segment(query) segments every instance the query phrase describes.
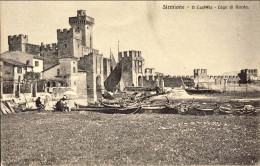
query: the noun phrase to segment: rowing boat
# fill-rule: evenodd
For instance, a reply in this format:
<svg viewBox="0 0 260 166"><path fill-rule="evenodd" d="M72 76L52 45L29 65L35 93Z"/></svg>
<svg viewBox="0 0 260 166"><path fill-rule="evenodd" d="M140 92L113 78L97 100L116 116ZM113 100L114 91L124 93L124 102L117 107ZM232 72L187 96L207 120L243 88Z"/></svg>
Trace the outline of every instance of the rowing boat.
<svg viewBox="0 0 260 166"><path fill-rule="evenodd" d="M234 114L238 112L236 111L239 111L244 108L244 105L235 105L228 103L223 103L225 104L221 104L219 108L219 114Z"/></svg>
<svg viewBox="0 0 260 166"><path fill-rule="evenodd" d="M149 113L147 114L152 113L163 113L165 108L165 105L143 105L142 104L141 109L139 113Z"/></svg>
<svg viewBox="0 0 260 166"><path fill-rule="evenodd" d="M177 108L178 104L170 104L169 103L165 104L165 106L164 113L169 114L178 114L178 109Z"/></svg>
<svg viewBox="0 0 260 166"><path fill-rule="evenodd" d="M141 107L137 106L129 107L120 108L112 107L96 106L95 107L89 106L91 107L77 108L73 108L70 110L75 111L87 111L103 113L110 114L131 114L138 113Z"/></svg>

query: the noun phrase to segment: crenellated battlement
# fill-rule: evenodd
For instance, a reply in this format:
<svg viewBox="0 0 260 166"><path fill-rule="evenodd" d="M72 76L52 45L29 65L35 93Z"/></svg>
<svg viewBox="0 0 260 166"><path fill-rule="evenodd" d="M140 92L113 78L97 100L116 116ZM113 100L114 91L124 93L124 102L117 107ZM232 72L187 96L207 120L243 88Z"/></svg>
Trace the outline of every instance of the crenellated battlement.
<svg viewBox="0 0 260 166"><path fill-rule="evenodd" d="M99 50L90 48L85 46L83 46L83 55L88 55L90 53L99 54Z"/></svg>
<svg viewBox="0 0 260 166"><path fill-rule="evenodd" d="M41 51L52 52L56 52L58 49L57 43L45 44L41 43L40 49Z"/></svg>
<svg viewBox="0 0 260 166"><path fill-rule="evenodd" d="M69 23L71 26L80 25L93 25L94 23L94 18L90 17L86 15L86 10L78 10L77 12L77 16L75 17L69 17Z"/></svg>
<svg viewBox="0 0 260 166"><path fill-rule="evenodd" d="M155 68L145 68L145 73L149 73L147 74L151 73L149 74L155 73Z"/></svg>
<svg viewBox="0 0 260 166"><path fill-rule="evenodd" d="M194 69L194 74L196 74L207 73L207 69Z"/></svg>
<svg viewBox="0 0 260 166"><path fill-rule="evenodd" d="M60 30L62 29L57 29L57 36L58 40L65 40L69 38L73 38L82 40L82 31L78 30L74 28L69 28L71 29L66 29Z"/></svg>
<svg viewBox="0 0 260 166"><path fill-rule="evenodd" d="M142 56L142 52L140 51L132 50L127 51L119 52L118 57L119 61L120 61L124 58L129 58L135 60L143 60Z"/></svg>
<svg viewBox="0 0 260 166"><path fill-rule="evenodd" d="M258 76L258 70L256 69L242 69L240 73L244 74L242 73L247 74L255 76Z"/></svg>
<svg viewBox="0 0 260 166"><path fill-rule="evenodd" d="M28 43L28 35L19 34L19 35L8 36L8 44L13 44L24 43Z"/></svg>

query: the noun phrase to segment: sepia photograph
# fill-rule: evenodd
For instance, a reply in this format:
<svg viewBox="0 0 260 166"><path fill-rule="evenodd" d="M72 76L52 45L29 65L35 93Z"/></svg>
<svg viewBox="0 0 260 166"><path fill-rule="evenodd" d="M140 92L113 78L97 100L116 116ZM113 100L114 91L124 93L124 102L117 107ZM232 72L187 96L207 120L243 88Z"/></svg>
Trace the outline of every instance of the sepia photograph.
<svg viewBox="0 0 260 166"><path fill-rule="evenodd" d="M0 59L0 92L1 108L0 112L1 140L1 166L16 165L56 165L60 166L87 165L105 166L110 165L217 165L260 165L260 13L260 1L0 1L0 32L1 36Z"/></svg>

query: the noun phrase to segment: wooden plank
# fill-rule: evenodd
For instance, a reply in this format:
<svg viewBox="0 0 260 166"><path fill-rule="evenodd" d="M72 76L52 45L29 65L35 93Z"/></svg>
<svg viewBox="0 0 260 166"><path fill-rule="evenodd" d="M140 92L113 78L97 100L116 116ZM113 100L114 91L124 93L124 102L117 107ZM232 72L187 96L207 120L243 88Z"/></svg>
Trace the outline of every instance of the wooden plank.
<svg viewBox="0 0 260 166"><path fill-rule="evenodd" d="M14 113L15 111L14 110L15 104L13 102L9 101L5 102L7 103L7 105L11 111L12 112Z"/></svg>
<svg viewBox="0 0 260 166"><path fill-rule="evenodd" d="M10 114L12 112L3 104L5 103L1 102L1 110L3 114Z"/></svg>

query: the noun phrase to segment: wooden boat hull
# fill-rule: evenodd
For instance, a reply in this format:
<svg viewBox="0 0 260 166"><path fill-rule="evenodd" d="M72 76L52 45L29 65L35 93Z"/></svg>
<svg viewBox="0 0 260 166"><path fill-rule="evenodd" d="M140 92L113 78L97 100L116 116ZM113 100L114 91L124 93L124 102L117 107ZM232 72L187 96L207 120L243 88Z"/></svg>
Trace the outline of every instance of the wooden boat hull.
<svg viewBox="0 0 260 166"><path fill-rule="evenodd" d="M70 110L75 111L88 111L101 113L112 114L128 114L137 113L140 109L140 107L136 107L122 108L108 108L104 107L100 106L102 107L94 107L78 108L74 108Z"/></svg>
<svg viewBox="0 0 260 166"><path fill-rule="evenodd" d="M234 114L243 109L244 107L244 105L237 106L235 105L227 104L223 104L219 106L219 114Z"/></svg>
<svg viewBox="0 0 260 166"><path fill-rule="evenodd" d="M93 105L85 105L75 104L76 108L105 108L103 106Z"/></svg>
<svg viewBox="0 0 260 166"><path fill-rule="evenodd" d="M178 113L178 114L185 115L190 113L190 109L187 107L177 107Z"/></svg>
<svg viewBox="0 0 260 166"><path fill-rule="evenodd" d="M156 113L163 113L165 108L164 104L163 106L142 106L142 107L139 113L145 113L149 114Z"/></svg>
<svg viewBox="0 0 260 166"><path fill-rule="evenodd" d="M254 106L250 105L246 105L239 111L237 111L237 114L240 115L249 115L256 114L256 110Z"/></svg>
<svg viewBox="0 0 260 166"><path fill-rule="evenodd" d="M119 104L109 104L101 103L104 107L109 108L123 108L123 106Z"/></svg>
<svg viewBox="0 0 260 166"><path fill-rule="evenodd" d="M219 114L234 114L236 111L232 109L228 109L225 107L221 107L220 105L219 110Z"/></svg>
<svg viewBox="0 0 260 166"><path fill-rule="evenodd" d="M163 113L168 114L178 114L178 109L174 106L173 106L166 104L165 107L164 111L163 112Z"/></svg>
<svg viewBox="0 0 260 166"><path fill-rule="evenodd" d="M196 114L203 115L213 115L214 113L214 108L198 108L194 107L193 109L198 113Z"/></svg>
<svg viewBox="0 0 260 166"><path fill-rule="evenodd" d="M185 89L185 91L189 94L205 94L216 93L220 93L220 92L215 90L201 89L200 90L194 89Z"/></svg>

